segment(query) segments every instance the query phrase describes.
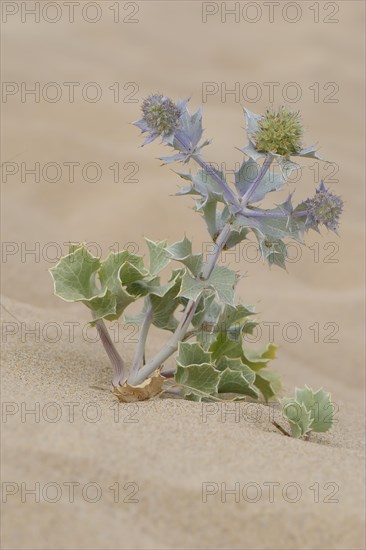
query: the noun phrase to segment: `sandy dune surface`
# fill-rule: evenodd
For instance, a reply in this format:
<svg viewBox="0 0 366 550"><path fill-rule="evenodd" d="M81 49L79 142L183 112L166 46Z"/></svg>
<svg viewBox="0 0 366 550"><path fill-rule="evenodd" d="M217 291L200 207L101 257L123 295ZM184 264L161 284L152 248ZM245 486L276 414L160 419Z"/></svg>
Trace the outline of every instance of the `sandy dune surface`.
<svg viewBox="0 0 366 550"><path fill-rule="evenodd" d="M281 3L271 23L265 3L240 2L240 18L223 14L221 3L144 1L128 2L98 2L81 16L81 2L70 24L64 3L58 2L61 20L49 23L56 13L51 5L38 22L22 12L21 2L10 2L16 12L3 19L3 81L8 83L3 101L2 192L2 479L3 499L2 548L7 549L286 549L364 549L364 222L364 3L351 1L315 2ZM305 163L301 179L291 186L298 201L312 194L320 176L327 178L331 188L345 199L345 210L338 239L334 234L310 235L305 248L294 247L287 272L268 268L242 248L222 262L246 275L238 285L238 300L256 306L262 325L261 343L269 339L271 326L280 349L272 367L283 375L285 394L304 384L329 390L337 407L336 424L330 433L311 436L310 441L297 441L281 435L271 423L277 409L243 403L232 409L171 399L158 399L137 405L118 405L108 389L111 377L110 367L84 308L55 299L48 270L66 250L67 241L86 241L101 255L128 245L145 253L144 237L174 241L186 234L200 252L209 240L202 219L193 212L191 199L174 197L179 181L172 169L160 167L157 157L165 152L158 143L140 149L141 139L131 122L139 117L139 100L154 90L176 97L190 97L194 109L204 103L204 127L214 143L204 152L208 161L224 162L228 171L243 159L237 148L246 143L242 105L261 113L271 101L268 82L274 85L273 105L286 104L302 111L306 143L318 142L321 156L336 165ZM130 328L121 321L117 346L128 360L134 352ZM154 330L146 346L149 355L157 351L168 335ZM25 93L39 84L39 98ZM73 102L69 97L70 82L75 82ZM238 96L224 93L236 87ZM90 100L96 91L102 95L95 101ZM61 94L57 101L49 100L56 92ZM74 179L70 175L70 162L74 164Z"/></svg>

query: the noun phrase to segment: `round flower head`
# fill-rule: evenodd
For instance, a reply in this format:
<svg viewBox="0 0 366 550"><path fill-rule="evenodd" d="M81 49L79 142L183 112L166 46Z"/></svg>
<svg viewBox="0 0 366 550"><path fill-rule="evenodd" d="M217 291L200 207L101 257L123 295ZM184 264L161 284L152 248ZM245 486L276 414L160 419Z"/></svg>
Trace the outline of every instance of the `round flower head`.
<svg viewBox="0 0 366 550"><path fill-rule="evenodd" d="M253 136L257 150L261 152L270 153L274 153L286 157L298 153L301 149L301 140L303 131L300 119L299 112L292 112L283 106L279 111L267 110L265 115L258 121L258 129Z"/></svg>
<svg viewBox="0 0 366 550"><path fill-rule="evenodd" d="M181 114L180 109L176 106L172 100L165 96L159 94L154 94L146 98L143 102L142 106L143 120L152 133L164 136L167 136L173 133L178 127Z"/></svg>
<svg viewBox="0 0 366 550"><path fill-rule="evenodd" d="M305 209L307 213L306 225L316 230L317 230L319 225L323 225L336 233L338 229L340 216L343 210L343 202L341 198L327 190L322 181L314 197L306 200L301 206L301 209Z"/></svg>

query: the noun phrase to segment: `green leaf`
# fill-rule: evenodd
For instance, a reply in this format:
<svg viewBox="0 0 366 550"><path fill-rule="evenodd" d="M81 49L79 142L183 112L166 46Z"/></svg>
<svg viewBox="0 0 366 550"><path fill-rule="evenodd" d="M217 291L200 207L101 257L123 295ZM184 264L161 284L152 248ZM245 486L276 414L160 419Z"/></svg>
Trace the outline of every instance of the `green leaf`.
<svg viewBox="0 0 366 550"><path fill-rule="evenodd" d="M219 332L216 337L215 341L210 345L209 350L212 354L213 361L216 361L222 357L235 358L244 358L243 354L242 343L240 338L233 340L229 338L226 332Z"/></svg>
<svg viewBox="0 0 366 550"><path fill-rule="evenodd" d="M135 292L149 298L153 309L152 316L152 324L157 327L164 330L173 331L177 328L178 322L174 315L177 308L180 304L180 300L178 296L184 269L179 269L173 271L169 281L164 285L160 285L160 281L159 276L149 280L138 281L128 287L129 289L133 288ZM143 321L147 306L145 302L142 312L136 315L130 315L126 316L126 321L139 324Z"/></svg>
<svg viewBox="0 0 366 550"><path fill-rule="evenodd" d="M212 365L203 363L199 365L191 365L184 367L178 365L175 375L175 380L179 385L183 387L184 393L185 395L194 394L197 398L201 399L217 393L218 389L220 374Z"/></svg>
<svg viewBox="0 0 366 550"><path fill-rule="evenodd" d="M275 359L276 357L277 346L271 343L266 346L265 350L258 351L246 350L244 351L245 361L246 364L249 365L252 370L257 371L267 367L269 361Z"/></svg>
<svg viewBox="0 0 366 550"><path fill-rule="evenodd" d="M216 361L215 366L222 374L220 378L219 392L226 393L237 393L247 395L256 399L257 399L259 394L254 385L256 375L249 366L248 366L242 362L241 358L230 358L223 356Z"/></svg>
<svg viewBox="0 0 366 550"><path fill-rule="evenodd" d="M218 369L222 368L222 360L233 359L240 362L237 365L241 364L252 371L255 378L253 381L254 385L261 391L266 401L275 396L280 392L281 388L280 378L277 374L270 371L262 371L267 365L270 359L275 358L276 345L270 344L264 350L256 352L244 350L243 347L242 338L230 339L227 333L222 332L217 335L215 340L208 349L212 354L212 359L215 363ZM235 369L231 364L230 368Z"/></svg>
<svg viewBox="0 0 366 550"><path fill-rule="evenodd" d="M173 244L166 248L166 251L171 259L178 261L184 264L190 271L194 276L198 276L202 270L202 265L203 261L202 254L192 254L192 244L190 240L184 237L184 239Z"/></svg>
<svg viewBox="0 0 366 550"><path fill-rule="evenodd" d="M258 393L256 389L252 385L245 376L245 374L239 370L233 370L229 367L222 372L219 380L218 393L235 393L249 396L253 398L258 398Z"/></svg>
<svg viewBox="0 0 366 550"><path fill-rule="evenodd" d="M244 375L246 379L249 384L253 384L255 380L256 376L255 372L253 372L251 368L242 362L241 358L230 358L226 356L221 356L215 363L215 368L222 372L228 368L234 371L240 371Z"/></svg>
<svg viewBox="0 0 366 550"><path fill-rule="evenodd" d="M206 351L197 343L192 344L188 343L180 343L177 359L177 372L175 377L177 382L183 384L186 388L186 394L192 394L196 397L207 398L211 395L214 397L220 393L236 393L257 398L259 393L253 385L255 378L255 373L238 359L230 359L226 357L221 358L215 365L212 364L211 353Z"/></svg>
<svg viewBox="0 0 366 550"><path fill-rule="evenodd" d="M282 388L281 380L278 374L271 371L261 371L256 373L256 378L254 384L261 392L265 400L268 402L271 398L276 397Z"/></svg>
<svg viewBox="0 0 366 550"><path fill-rule="evenodd" d="M234 247L241 242L246 239L250 231L250 230L244 227L242 227L238 229L232 229L230 233L227 241L224 247L224 250L228 250Z"/></svg>
<svg viewBox="0 0 366 550"><path fill-rule="evenodd" d="M55 283L55 291L56 295L67 301L80 301L94 312L94 322L99 319L104 318L111 320L117 319L128 305L134 301L135 297L130 295L123 287L120 276L123 266L130 260L132 255L125 251L110 254L107 259L101 262L89 253L83 245L77 247L72 245L73 252L60 260L58 264L50 270Z"/></svg>
<svg viewBox="0 0 366 550"><path fill-rule="evenodd" d="M144 268L143 263L143 258L138 256L131 257L130 255L129 260L122 264L119 272L120 278L123 284L128 286L128 285L144 278L148 275L148 271Z"/></svg>
<svg viewBox="0 0 366 550"><path fill-rule="evenodd" d="M217 219L217 201L210 201L205 204L202 208L203 216L207 226L208 231L213 241L216 237L218 232Z"/></svg>
<svg viewBox="0 0 366 550"><path fill-rule="evenodd" d="M299 403L294 400L290 399L283 399L281 401L283 408L283 412L284 416L288 419L290 426L291 433L292 437L297 438L302 438L312 430L313 421L311 417L311 412L307 409L303 403Z"/></svg>
<svg viewBox="0 0 366 550"><path fill-rule="evenodd" d="M84 246L83 243L78 242L72 243L74 242L69 242L68 245L68 250L69 254L73 253L74 252L79 248Z"/></svg>
<svg viewBox="0 0 366 550"><path fill-rule="evenodd" d="M242 328L247 321L247 317L254 315L253 308L244 306L240 304L235 306L225 304L223 309L217 322L217 330L221 332L225 332L230 333L231 336L237 336L241 332Z"/></svg>
<svg viewBox="0 0 366 550"><path fill-rule="evenodd" d="M278 239L274 239L270 240L267 238L260 232L255 229L253 229L258 241L260 249L263 259L268 262L269 266L276 265L281 268L286 269L287 248L285 244L282 240Z"/></svg>
<svg viewBox="0 0 366 550"><path fill-rule="evenodd" d="M165 296L170 289L174 286L176 282L174 277L170 279L168 283L161 285L159 277L152 277L154 278L138 280L128 286L129 291L136 296L145 296L151 294L156 296L161 297Z"/></svg>
<svg viewBox="0 0 366 550"><path fill-rule="evenodd" d="M157 327L166 330L173 331L178 327L178 322L174 316L174 312L175 312L180 303L178 298L180 289L183 270L175 270L172 274L170 282L172 284L163 296L159 296L154 294L150 294L150 298L153 309L152 323Z"/></svg>
<svg viewBox="0 0 366 550"><path fill-rule="evenodd" d="M156 275L162 271L170 262L170 256L166 249L167 241L157 241L155 242L146 238L145 239L148 247L150 260L149 263L149 271L152 276Z"/></svg>
<svg viewBox="0 0 366 550"><path fill-rule="evenodd" d="M295 398L297 402L304 404L307 410L310 410L312 421L313 419L312 431L319 432L326 432L331 428L333 421L333 407L330 394L321 389L315 392L307 386L303 389L295 388Z"/></svg>
<svg viewBox="0 0 366 550"><path fill-rule="evenodd" d="M99 288L98 289L96 275L100 267L100 261L96 257L92 256L86 248L82 245L71 253L60 259L56 266L49 270L53 278L55 295L68 302L90 300L96 297L101 297L105 295L107 289Z"/></svg>
<svg viewBox="0 0 366 550"><path fill-rule="evenodd" d="M183 277L181 290L180 291L180 296L190 299L196 300L202 292L207 289L213 289L217 294L221 301L230 305L234 305L234 291L237 278L236 273L223 266L216 266L213 271L209 279L205 280L197 279L192 278L190 274L186 272Z"/></svg>
<svg viewBox="0 0 366 550"><path fill-rule="evenodd" d="M103 306L97 308L96 315L100 318L104 317L108 320L114 320L119 318L128 305L135 301L136 298L124 289L120 277L121 267L131 255L128 251L122 251L117 253L111 252L105 260L101 262L100 266L99 275L100 281L103 289L107 289L109 293L113 296L115 304L114 309L111 307L109 313L107 307ZM103 310L104 315L100 315Z"/></svg>
<svg viewBox="0 0 366 550"><path fill-rule="evenodd" d="M221 306L215 302L215 295L212 291L211 293L203 294L200 299L194 315L192 319L192 324L195 329L199 330L203 330L205 328L201 325L211 324L217 317L218 313L221 309ZM188 299L185 299L187 302L188 304Z"/></svg>
<svg viewBox="0 0 366 550"><path fill-rule="evenodd" d="M191 365L210 364L211 362L211 354L203 349L199 343L180 342L178 349L178 354L176 358L177 365L184 367Z"/></svg>
<svg viewBox="0 0 366 550"><path fill-rule="evenodd" d="M91 326L95 324L97 320L105 318L109 320L113 320L118 318L121 313L117 314L117 308L116 297L108 290L104 297L96 297L89 301L82 301L86 306L93 311L94 315L94 319L90 322Z"/></svg>
<svg viewBox="0 0 366 550"><path fill-rule="evenodd" d="M302 437L311 431L320 432L325 432L330 429L333 423L333 419L334 411L330 394L321 389L315 392L307 386L303 389L295 388L295 398L285 398L281 400L282 410L284 416L288 419L293 437Z"/></svg>

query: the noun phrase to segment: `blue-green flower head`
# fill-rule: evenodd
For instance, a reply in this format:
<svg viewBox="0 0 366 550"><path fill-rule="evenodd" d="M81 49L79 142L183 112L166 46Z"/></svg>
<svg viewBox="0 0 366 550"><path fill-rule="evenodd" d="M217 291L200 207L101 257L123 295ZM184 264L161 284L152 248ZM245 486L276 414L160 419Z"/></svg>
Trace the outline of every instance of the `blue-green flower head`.
<svg viewBox="0 0 366 550"><path fill-rule="evenodd" d="M181 111L173 101L169 98L160 94L149 95L143 102L142 105L143 120L153 133L165 136L172 134L179 126L179 122L181 115Z"/></svg>
<svg viewBox="0 0 366 550"><path fill-rule="evenodd" d="M302 203L301 208L306 210L307 212L306 226L317 230L319 225L324 225L328 229L337 233L340 219L343 209L343 200L338 196L332 193L325 187L322 181L314 197L308 199Z"/></svg>
<svg viewBox="0 0 366 550"><path fill-rule="evenodd" d="M272 153L287 157L300 152L302 147L301 143L303 131L299 112L292 112L283 106L277 111L271 110L267 110L264 116L260 117L258 121L258 129L252 137L255 143L256 148L259 152L268 153Z"/></svg>

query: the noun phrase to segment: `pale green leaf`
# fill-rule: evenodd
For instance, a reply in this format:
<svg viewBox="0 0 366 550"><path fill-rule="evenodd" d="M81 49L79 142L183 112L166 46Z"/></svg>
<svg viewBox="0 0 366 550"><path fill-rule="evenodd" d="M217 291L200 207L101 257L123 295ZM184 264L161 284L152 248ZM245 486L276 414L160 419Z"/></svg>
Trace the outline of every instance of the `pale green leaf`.
<svg viewBox="0 0 366 550"><path fill-rule="evenodd" d="M264 370L266 371L260 370L262 371L256 372L256 378L254 384L261 392L266 401L268 401L278 395L282 388L281 380L279 375L271 371Z"/></svg>
<svg viewBox="0 0 366 550"><path fill-rule="evenodd" d="M277 346L271 343L266 346L264 350L255 351L246 349L244 352L245 362L252 370L257 371L267 367L269 361L275 359L276 357Z"/></svg>
<svg viewBox="0 0 366 550"><path fill-rule="evenodd" d="M99 288L97 285L96 275L100 267L100 261L96 257L92 256L86 248L82 245L70 254L60 259L56 266L49 270L53 278L55 295L66 301L79 301L90 300L96 297L101 297L105 295L107 289Z"/></svg>
<svg viewBox="0 0 366 550"><path fill-rule="evenodd" d="M203 363L199 365L191 365L186 367L178 366L175 375L175 380L183 389L185 394L190 394L192 393L199 398L204 398L217 393L218 389L220 374L212 365Z"/></svg>
<svg viewBox="0 0 366 550"><path fill-rule="evenodd" d="M173 244L166 248L166 251L171 259L178 261L184 264L190 271L194 276L198 276L202 270L202 265L203 261L202 254L192 254L192 244L190 240L185 237L183 239Z"/></svg>
<svg viewBox="0 0 366 550"><path fill-rule="evenodd" d="M122 264L120 271L120 278L123 284L128 286L130 284L142 279L148 275L148 271L143 267L143 261L142 257L135 256L135 258L130 257L129 260Z"/></svg>
<svg viewBox="0 0 366 550"><path fill-rule="evenodd" d="M238 371L242 373L246 380L248 384L252 385L254 383L256 376L255 372L248 366L242 362L241 358L229 358L225 356L221 356L215 363L215 367L222 372L228 368L233 371ZM256 392L255 388L252 390Z"/></svg>
<svg viewBox="0 0 366 550"><path fill-rule="evenodd" d="M168 282L173 283L163 296L159 296L155 294L150 294L150 298L153 309L152 323L157 327L165 330L174 331L179 323L174 316L174 313L179 305L179 292L181 284L182 270L175 270L172 274L171 280Z"/></svg>
<svg viewBox="0 0 366 550"><path fill-rule="evenodd" d="M333 407L330 394L321 389L315 392L307 386L303 389L295 388L295 398L298 403L302 403L311 413L311 417L313 421L312 427L312 431L319 432L326 432L331 428L333 421Z"/></svg>
<svg viewBox="0 0 366 550"><path fill-rule="evenodd" d="M184 367L191 365L195 365L206 364L211 363L211 354L203 349L199 343L180 342L179 344L177 357L176 358L177 365Z"/></svg>
<svg viewBox="0 0 366 550"><path fill-rule="evenodd" d="M307 409L303 403L299 403L292 399L283 398L281 401L283 413L288 420L290 425L291 435L295 438L302 438L312 430L313 422L311 415L311 411Z"/></svg>
<svg viewBox="0 0 366 550"><path fill-rule="evenodd" d="M183 277L180 295L186 298L196 300L202 292L207 289L213 289L217 294L221 301L230 305L234 305L234 291L237 278L236 273L223 266L216 266L208 280L195 279L187 272Z"/></svg>
<svg viewBox="0 0 366 550"><path fill-rule="evenodd" d="M232 340L228 336L226 332L219 332L216 337L213 343L210 345L209 350L212 354L213 360L216 361L222 357L235 358L243 358L243 354L242 343L240 338Z"/></svg>
<svg viewBox="0 0 366 550"><path fill-rule="evenodd" d="M103 297L96 297L88 301L82 301L86 306L93 311L93 321L89 324L94 325L97 320L104 318L108 320L113 320L118 318L121 313L117 314L117 305L116 296L112 294L108 289L106 293ZM127 302L126 306L127 305L132 302Z"/></svg>
<svg viewBox="0 0 366 550"><path fill-rule="evenodd" d="M217 219L217 201L212 201L206 203L202 208L203 216L207 226L209 234L213 240L216 238L218 232Z"/></svg>
<svg viewBox="0 0 366 550"><path fill-rule="evenodd" d="M162 271L170 262L170 254L166 251L167 241L157 241L155 242L146 238L145 239L148 247L150 260L149 263L149 271L152 276L156 275Z"/></svg>
<svg viewBox="0 0 366 550"><path fill-rule="evenodd" d="M253 398L258 398L258 393L256 389L246 378L244 373L239 370L233 370L229 367L222 371L219 381L218 393L235 393L249 396Z"/></svg>
<svg viewBox="0 0 366 550"><path fill-rule="evenodd" d="M131 255L128 251L122 251L117 253L111 252L105 260L101 262L100 266L99 275L100 281L103 289L107 289L112 295L115 301L115 305L114 309L107 313L105 308L98 308L99 313L104 310L106 315L101 315L100 318L105 317L109 320L114 320L119 318L128 305L135 301L135 297L128 292L123 287L120 275L121 269L122 266ZM98 316L97 312L94 313Z"/></svg>
<svg viewBox="0 0 366 550"><path fill-rule="evenodd" d="M267 238L259 231L253 229L258 241L259 246L263 259L268 262L269 266L276 265L282 269L286 269L287 248L285 244L282 240L278 239L271 239Z"/></svg>

